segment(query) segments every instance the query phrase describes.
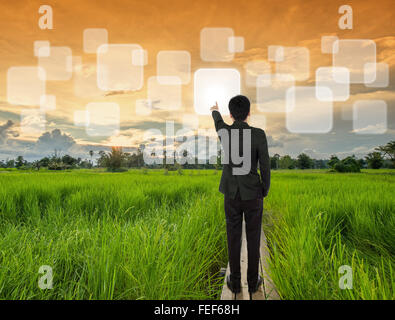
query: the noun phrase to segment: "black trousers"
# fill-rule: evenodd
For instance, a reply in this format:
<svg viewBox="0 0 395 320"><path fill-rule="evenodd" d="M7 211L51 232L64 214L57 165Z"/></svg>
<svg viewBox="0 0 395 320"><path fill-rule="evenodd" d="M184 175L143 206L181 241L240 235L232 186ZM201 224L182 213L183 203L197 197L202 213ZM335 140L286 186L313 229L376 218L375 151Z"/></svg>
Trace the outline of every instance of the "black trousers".
<svg viewBox="0 0 395 320"><path fill-rule="evenodd" d="M249 286L253 286L256 284L258 277L258 273L260 253L260 241L262 221L263 203L263 199L245 200L241 200L240 195L237 193L235 200L225 196L224 205L226 220L228 251L230 270L231 276L230 274L231 281L239 281L241 278L240 266L241 244L242 227L243 213L245 218L248 257L248 262L247 279Z"/></svg>

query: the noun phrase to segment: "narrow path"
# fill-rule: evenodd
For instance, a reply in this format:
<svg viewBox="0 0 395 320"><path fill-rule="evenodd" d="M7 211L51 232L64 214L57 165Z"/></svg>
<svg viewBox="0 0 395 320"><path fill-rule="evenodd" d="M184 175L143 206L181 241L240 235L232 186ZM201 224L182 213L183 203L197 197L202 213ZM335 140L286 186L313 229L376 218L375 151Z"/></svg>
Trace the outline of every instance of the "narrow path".
<svg viewBox="0 0 395 320"><path fill-rule="evenodd" d="M266 237L263 231L261 232L260 251L260 264L259 268L261 276L264 278L264 283L259 289L255 294L254 292L252 299L255 300L281 300L270 277L268 273L268 260L270 257L267 245ZM242 231L241 263L241 283L242 289L240 293L236 295L236 300L249 300L250 298L248 291L248 286L246 278L247 270L247 248L245 230L245 223L243 220ZM228 263L225 279L221 296L221 300L234 300L234 295L228 288L226 284L226 276L228 276L230 272L229 264Z"/></svg>

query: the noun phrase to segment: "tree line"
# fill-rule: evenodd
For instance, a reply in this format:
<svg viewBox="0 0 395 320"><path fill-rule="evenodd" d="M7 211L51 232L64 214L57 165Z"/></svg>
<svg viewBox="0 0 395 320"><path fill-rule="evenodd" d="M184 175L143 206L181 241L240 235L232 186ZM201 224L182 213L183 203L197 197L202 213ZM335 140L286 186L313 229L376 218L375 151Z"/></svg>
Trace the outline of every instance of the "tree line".
<svg viewBox="0 0 395 320"><path fill-rule="evenodd" d="M140 145L136 153L123 152L122 147L113 147L110 152L102 151L98 151L98 157L95 165L93 159L94 151L89 151L90 160L87 159L75 158L67 154L62 156L57 150L51 155L35 161L29 162L20 156L10 160L0 160L0 168L34 169L39 170L43 168L50 170L81 169L82 168L90 169L94 167L105 168L109 171L123 171L133 168L162 168L168 171L186 169L222 169L220 152L211 164L208 160L200 164L196 158L183 165L177 163L171 164L166 164L166 151L164 151L164 159L163 164L146 165L143 158L144 145ZM312 158L305 153L301 153L295 159L288 155L280 156L278 153L270 157L271 167L273 170L280 169L330 169L339 172L358 172L363 168L370 168L374 169L385 168L395 168L395 141L391 141L384 146L380 146L363 158L358 159L353 155L340 160L335 154L326 160ZM182 155L186 158L186 153Z"/></svg>
<svg viewBox="0 0 395 320"><path fill-rule="evenodd" d="M349 156L343 159L339 159L336 155L332 155L329 160L319 160L313 159L304 153L298 155L296 159L291 158L289 155L282 156L275 154L271 159L271 169L330 169L339 172L358 172L362 169L367 168L375 169L384 168L395 168L395 141L391 141L385 145L375 148L375 151L368 154L363 158L358 159L355 155Z"/></svg>

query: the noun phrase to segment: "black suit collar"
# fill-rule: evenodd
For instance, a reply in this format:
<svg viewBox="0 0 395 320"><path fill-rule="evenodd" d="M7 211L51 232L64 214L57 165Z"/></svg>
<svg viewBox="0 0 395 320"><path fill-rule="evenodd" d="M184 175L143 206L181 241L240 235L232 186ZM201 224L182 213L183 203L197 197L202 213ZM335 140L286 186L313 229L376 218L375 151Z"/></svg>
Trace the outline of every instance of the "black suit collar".
<svg viewBox="0 0 395 320"><path fill-rule="evenodd" d="M238 120L235 120L233 124L232 123L232 127L243 128L249 128L250 126L246 122Z"/></svg>

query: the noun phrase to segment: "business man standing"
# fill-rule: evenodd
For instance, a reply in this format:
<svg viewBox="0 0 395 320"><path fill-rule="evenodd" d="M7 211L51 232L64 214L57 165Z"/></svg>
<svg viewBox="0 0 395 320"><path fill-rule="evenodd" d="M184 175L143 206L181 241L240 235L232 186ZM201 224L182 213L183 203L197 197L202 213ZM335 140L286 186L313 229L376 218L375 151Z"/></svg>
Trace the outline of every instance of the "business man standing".
<svg viewBox="0 0 395 320"><path fill-rule="evenodd" d="M270 185L270 161L266 136L264 130L249 126L246 121L250 113L250 103L247 97L239 95L232 98L229 102L229 109L233 124L229 125L224 122L216 104L211 109L216 130L220 138L227 162L223 164L223 169L219 189L224 195L224 210L225 208L230 275L226 280L229 288L234 294L241 291L240 257L243 213L245 218L248 256L248 267L247 276L248 288L250 295L257 291L263 280L259 275L260 239L262 224L263 198L267 196ZM259 162L260 177L257 170Z"/></svg>

